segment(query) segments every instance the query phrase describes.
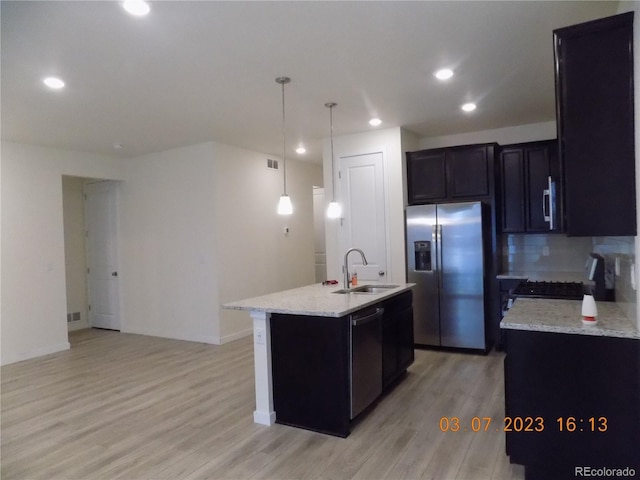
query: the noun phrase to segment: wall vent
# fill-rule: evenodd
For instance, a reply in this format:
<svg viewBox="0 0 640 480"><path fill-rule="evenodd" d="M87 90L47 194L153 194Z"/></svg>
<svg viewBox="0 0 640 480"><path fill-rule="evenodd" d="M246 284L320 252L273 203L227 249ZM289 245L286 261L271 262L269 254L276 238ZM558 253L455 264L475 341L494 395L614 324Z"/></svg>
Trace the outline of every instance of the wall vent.
<svg viewBox="0 0 640 480"><path fill-rule="evenodd" d="M279 164L278 160L268 159L267 160L267 168L273 170L278 170L279 166Z"/></svg>
<svg viewBox="0 0 640 480"><path fill-rule="evenodd" d="M67 316L67 321L68 323L80 321L81 319L81 312L76 312L72 313L68 313Z"/></svg>

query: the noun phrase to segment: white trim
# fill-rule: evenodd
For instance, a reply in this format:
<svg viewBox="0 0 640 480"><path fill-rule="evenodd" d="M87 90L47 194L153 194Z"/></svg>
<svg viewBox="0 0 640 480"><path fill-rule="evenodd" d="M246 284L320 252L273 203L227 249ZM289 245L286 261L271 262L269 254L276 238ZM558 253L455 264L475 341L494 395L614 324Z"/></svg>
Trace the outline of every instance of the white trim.
<svg viewBox="0 0 640 480"><path fill-rule="evenodd" d="M27 352L20 352L2 359L2 365L6 365L26 360L51 354L56 353L70 349L70 342L64 342L59 344L53 345L38 349Z"/></svg>
<svg viewBox="0 0 640 480"><path fill-rule="evenodd" d="M253 320L254 342L254 359L255 381L256 409L254 412L254 422L269 426L274 424L276 419L276 414L274 408L272 378L271 346L270 335L270 313L266 312L251 311L250 314ZM259 344L257 340L258 336L257 333L259 329L263 335Z"/></svg>
<svg viewBox="0 0 640 480"><path fill-rule="evenodd" d="M223 336L218 338L219 342L217 343L222 344L229 343L237 340L251 335L254 329L250 328L232 334Z"/></svg>
<svg viewBox="0 0 640 480"><path fill-rule="evenodd" d="M141 335L152 336L171 339L189 341L216 345L220 344L220 338L216 336L203 335L197 334L185 334L184 332L164 331L150 329L128 328L120 330L123 333L136 334Z"/></svg>

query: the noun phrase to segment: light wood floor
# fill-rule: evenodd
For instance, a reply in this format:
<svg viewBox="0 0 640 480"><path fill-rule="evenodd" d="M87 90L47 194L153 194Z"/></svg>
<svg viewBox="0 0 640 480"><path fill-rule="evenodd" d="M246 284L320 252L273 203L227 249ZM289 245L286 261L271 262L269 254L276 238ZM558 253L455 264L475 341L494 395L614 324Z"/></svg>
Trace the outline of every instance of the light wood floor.
<svg viewBox="0 0 640 480"><path fill-rule="evenodd" d="M419 350L406 378L356 425L347 440L280 425L269 427L254 424L253 349L250 337L222 346L217 346L98 330L83 330L70 334L71 350L2 367L1 479L130 479L432 479L443 480L524 479L523 467L510 465L504 451L504 434L491 429L487 432L441 432L439 418L456 416L468 421L474 416L492 418L497 428L502 424L504 413L502 354L493 352L487 356Z"/></svg>

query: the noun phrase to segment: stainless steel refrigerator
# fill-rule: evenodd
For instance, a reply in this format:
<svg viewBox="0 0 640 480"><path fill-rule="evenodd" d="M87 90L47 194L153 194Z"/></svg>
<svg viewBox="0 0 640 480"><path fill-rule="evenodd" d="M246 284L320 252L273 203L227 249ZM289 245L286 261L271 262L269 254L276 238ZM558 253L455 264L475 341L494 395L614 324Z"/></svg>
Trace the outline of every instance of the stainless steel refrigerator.
<svg viewBox="0 0 640 480"><path fill-rule="evenodd" d="M485 321L485 295L486 287L484 279L485 259L483 244L484 232L483 207L480 202L407 206L406 214L407 281L417 284L413 289L414 335L416 344L423 345L477 349L486 349Z"/></svg>

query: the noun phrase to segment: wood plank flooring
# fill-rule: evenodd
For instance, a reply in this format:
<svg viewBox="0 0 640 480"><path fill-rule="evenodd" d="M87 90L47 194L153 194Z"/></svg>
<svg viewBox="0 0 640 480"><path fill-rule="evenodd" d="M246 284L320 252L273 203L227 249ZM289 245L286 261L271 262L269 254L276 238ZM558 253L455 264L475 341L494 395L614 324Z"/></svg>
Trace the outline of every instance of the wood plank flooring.
<svg viewBox="0 0 640 480"><path fill-rule="evenodd" d="M70 333L71 350L2 367L1 415L1 479L27 479L68 480L109 479L306 479L329 480L356 479L523 480L524 468L510 464L504 452L504 434L493 429L502 425L504 410L502 354L493 352L487 356L420 350L406 377L355 425L349 438L342 439L281 425L269 427L254 424L253 348L250 337L222 346L209 345L100 330L83 330ZM439 418L456 416L468 423L473 416L493 418L491 431L441 432Z"/></svg>

